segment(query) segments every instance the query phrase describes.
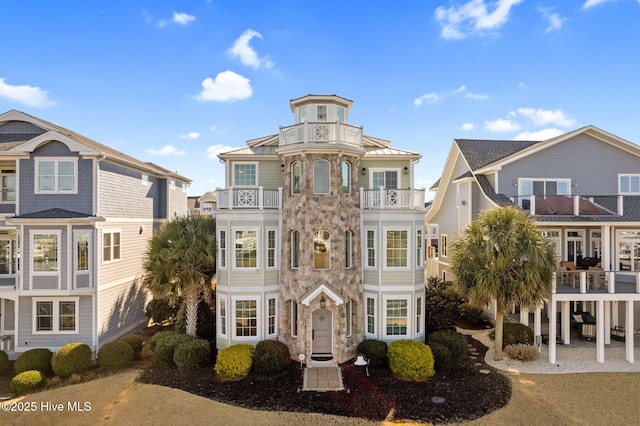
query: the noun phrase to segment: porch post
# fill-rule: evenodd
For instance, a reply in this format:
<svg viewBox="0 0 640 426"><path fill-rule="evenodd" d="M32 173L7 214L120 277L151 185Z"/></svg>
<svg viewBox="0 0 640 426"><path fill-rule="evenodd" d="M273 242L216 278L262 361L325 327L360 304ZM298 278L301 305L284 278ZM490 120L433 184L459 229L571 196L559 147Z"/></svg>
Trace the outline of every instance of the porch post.
<svg viewBox="0 0 640 426"><path fill-rule="evenodd" d="M604 271L612 271L611 257L611 226L607 225L602 226L602 242L601 246L602 248L601 261L601 265Z"/></svg>
<svg viewBox="0 0 640 426"><path fill-rule="evenodd" d="M568 345L570 344L570 301L562 301L561 304L561 335L563 344Z"/></svg>
<svg viewBox="0 0 640 426"><path fill-rule="evenodd" d="M541 307L537 306L534 311L534 336L540 336L541 334Z"/></svg>
<svg viewBox="0 0 640 426"><path fill-rule="evenodd" d="M596 335L597 361L601 363L605 362L604 355L604 344L605 346L604 337L604 320L605 312L604 305L604 300L597 300L597 312L596 331Z"/></svg>
<svg viewBox="0 0 640 426"><path fill-rule="evenodd" d="M611 301L604 301L604 334L605 332L604 341L605 344L611 344Z"/></svg>
<svg viewBox="0 0 640 426"><path fill-rule="evenodd" d="M549 351L549 362L555 364L556 362L556 350L557 310L557 303L552 295L548 308L549 314L549 339L548 343Z"/></svg>
<svg viewBox="0 0 640 426"><path fill-rule="evenodd" d="M611 309L611 325L612 327L619 326L619 305L618 301L612 301L611 304L612 304Z"/></svg>
<svg viewBox="0 0 640 426"><path fill-rule="evenodd" d="M630 363L634 363L634 302L628 299L625 303L626 307L625 312L626 316L625 321L625 346L626 360Z"/></svg>
<svg viewBox="0 0 640 426"><path fill-rule="evenodd" d="M520 322L525 325L528 326L529 324L529 310L526 308L521 306L520 309Z"/></svg>

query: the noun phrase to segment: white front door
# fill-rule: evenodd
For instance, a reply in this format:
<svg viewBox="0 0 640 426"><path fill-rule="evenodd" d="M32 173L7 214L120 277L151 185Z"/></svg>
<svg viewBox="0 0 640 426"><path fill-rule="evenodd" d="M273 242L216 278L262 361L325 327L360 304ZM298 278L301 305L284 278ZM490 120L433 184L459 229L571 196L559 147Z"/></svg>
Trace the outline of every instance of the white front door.
<svg viewBox="0 0 640 426"><path fill-rule="evenodd" d="M332 354L332 312L326 309L318 309L313 314L312 343L312 354Z"/></svg>

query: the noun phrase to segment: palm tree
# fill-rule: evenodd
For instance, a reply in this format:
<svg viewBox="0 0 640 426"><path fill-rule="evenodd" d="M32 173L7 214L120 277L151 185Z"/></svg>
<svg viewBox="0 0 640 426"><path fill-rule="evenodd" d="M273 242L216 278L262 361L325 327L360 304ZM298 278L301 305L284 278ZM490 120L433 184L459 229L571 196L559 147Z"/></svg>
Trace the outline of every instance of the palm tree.
<svg viewBox="0 0 640 426"><path fill-rule="evenodd" d="M201 216L178 218L166 223L155 233L149 243L144 268L146 273L142 283L154 294L168 294L172 297L183 296L186 304L186 333L196 336L197 322L197 308L203 292L211 291L211 282L216 270L215 262L216 258L215 222L212 218Z"/></svg>
<svg viewBox="0 0 640 426"><path fill-rule="evenodd" d="M496 301L495 330L495 345L494 360L502 359L503 331L504 314L514 306L519 305L528 308L536 308L551 292L553 274L555 270L555 258L553 250L528 214L514 206L497 208L483 213L465 229L452 246L451 268L456 278L456 284L474 305L485 306L492 301Z"/></svg>

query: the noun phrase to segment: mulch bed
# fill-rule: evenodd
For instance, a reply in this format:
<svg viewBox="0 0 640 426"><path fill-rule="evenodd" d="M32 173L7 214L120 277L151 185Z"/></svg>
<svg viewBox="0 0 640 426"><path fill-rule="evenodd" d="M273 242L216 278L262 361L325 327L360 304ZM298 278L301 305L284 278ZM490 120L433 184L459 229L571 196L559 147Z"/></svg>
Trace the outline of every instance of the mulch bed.
<svg viewBox="0 0 640 426"><path fill-rule="evenodd" d="M324 392L302 391L303 371L298 363L293 362L287 370L270 378L251 374L242 380L226 381L218 379L212 366L193 371L181 372L177 368L155 363L143 372L137 380L143 383L155 384L179 389L221 402L252 409L273 411L310 412L362 418L380 421L410 420L435 423L463 422L483 416L506 405L511 397L511 385L507 378L482 361L487 347L468 336L469 342L478 353L477 359L468 361L463 367L449 374L439 373L423 382L404 381L396 377L387 369L370 371L371 376L367 377L365 372L349 363L341 365L345 390ZM431 402L434 396L445 398L444 404Z"/></svg>

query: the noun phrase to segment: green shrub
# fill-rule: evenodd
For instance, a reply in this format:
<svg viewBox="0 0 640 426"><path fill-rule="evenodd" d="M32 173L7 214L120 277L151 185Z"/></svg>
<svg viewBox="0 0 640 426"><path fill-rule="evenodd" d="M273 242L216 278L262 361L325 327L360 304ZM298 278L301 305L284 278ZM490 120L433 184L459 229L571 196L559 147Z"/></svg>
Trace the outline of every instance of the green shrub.
<svg viewBox="0 0 640 426"><path fill-rule="evenodd" d="M255 373L263 375L272 375L280 372L286 369L291 364L291 355L289 349L286 344L276 340L265 340L260 342L256 345L253 357L253 366Z"/></svg>
<svg viewBox="0 0 640 426"><path fill-rule="evenodd" d="M124 341L113 341L100 346L97 357L98 363L103 369L114 371L128 368L132 363L134 356L134 351L131 345Z"/></svg>
<svg viewBox="0 0 640 426"><path fill-rule="evenodd" d="M533 344L533 332L530 327L520 323L505 322L503 328L503 347L508 345L521 344L529 345ZM489 336L492 340L495 340L495 329L490 331Z"/></svg>
<svg viewBox="0 0 640 426"><path fill-rule="evenodd" d="M201 339L212 340L216 338L216 327L215 329L216 321L215 316L209 305L205 301L200 301L198 305L197 315L196 332L197 337ZM179 333L186 333L186 304L184 301L176 314L175 327L175 331Z"/></svg>
<svg viewBox="0 0 640 426"><path fill-rule="evenodd" d="M369 367L374 368L385 368L388 364L388 348L386 342L372 339L365 339L357 347L357 352L363 354L369 362Z"/></svg>
<svg viewBox="0 0 640 426"><path fill-rule="evenodd" d="M128 343L132 347L134 355L134 359L140 358L141 353L143 345L143 340L141 336L137 335L127 335L118 340Z"/></svg>
<svg viewBox="0 0 640 426"><path fill-rule="evenodd" d="M531 345L519 344L512 345L507 345L504 349L510 359L519 360L524 362L533 361L539 357L540 353L536 347Z"/></svg>
<svg viewBox="0 0 640 426"><path fill-rule="evenodd" d="M454 367L454 362L453 357L450 350L444 345L440 343L436 342L430 342L428 346L431 348L432 354L434 358L434 368L436 371L447 372L447 373L453 371Z"/></svg>
<svg viewBox="0 0 640 426"><path fill-rule="evenodd" d="M468 340L465 335L449 330L442 330L430 334L428 337L428 343L431 347L431 343L439 343L447 347L451 355L453 364L453 368L456 368L463 364L467 359L468 355Z"/></svg>
<svg viewBox="0 0 640 426"><path fill-rule="evenodd" d="M51 364L53 354L48 348L35 348L26 351L20 354L14 363L14 369L17 374L31 370L37 370L46 375L51 375L53 372Z"/></svg>
<svg viewBox="0 0 640 426"><path fill-rule="evenodd" d="M27 393L32 392L42 387L45 383L45 375L41 371L35 370L29 370L20 373L13 377L11 381L9 386L11 391L17 394L23 394Z"/></svg>
<svg viewBox="0 0 640 426"><path fill-rule="evenodd" d="M9 364L9 360L8 355L4 350L0 350L0 374L3 374L8 368Z"/></svg>
<svg viewBox="0 0 640 426"><path fill-rule="evenodd" d="M57 350L53 355L51 362L54 374L63 378L67 378L74 374L81 374L88 369L91 361L91 349L88 345L81 343L70 343Z"/></svg>
<svg viewBox="0 0 640 426"><path fill-rule="evenodd" d="M253 346L249 344L235 344L219 351L215 366L215 370L218 375L224 378L239 378L247 376L251 369L252 363Z"/></svg>
<svg viewBox="0 0 640 426"><path fill-rule="evenodd" d="M473 305L469 303L461 303L458 308L460 317L468 322L473 325L477 325L480 322L483 311L483 309L479 307Z"/></svg>
<svg viewBox="0 0 640 426"><path fill-rule="evenodd" d="M388 355L390 368L394 374L402 378L410 380L422 380L435 375L434 366L434 359L430 348L426 344L411 340L393 341L389 346Z"/></svg>
<svg viewBox="0 0 640 426"><path fill-rule="evenodd" d="M145 307L145 316L149 319L154 323L161 323L165 320L169 319L173 313L173 308L168 300L169 299L161 298L157 299L153 298L155 299L150 300Z"/></svg>
<svg viewBox="0 0 640 426"><path fill-rule="evenodd" d="M455 288L451 282L443 281L437 277L430 277L427 281L425 288L425 312L427 313L426 320L426 329L428 333L444 329L455 330L454 322L459 313L459 307L464 301L463 297Z"/></svg>
<svg viewBox="0 0 640 426"><path fill-rule="evenodd" d="M173 361L180 370L192 370L200 368L208 364L210 360L211 351L209 342L207 340L199 339L191 339L178 344L174 351Z"/></svg>
<svg viewBox="0 0 640 426"><path fill-rule="evenodd" d="M154 351L154 353L161 362L168 365L173 365L174 353L177 346L182 343L196 339L195 337L185 334L172 333L174 334L164 336L157 340Z"/></svg>
<svg viewBox="0 0 640 426"><path fill-rule="evenodd" d="M150 342L149 342L151 350L155 353L155 349L158 341L167 336L171 335L175 335L179 334L174 331L170 330L164 330L166 331L161 331L157 332L150 338Z"/></svg>

